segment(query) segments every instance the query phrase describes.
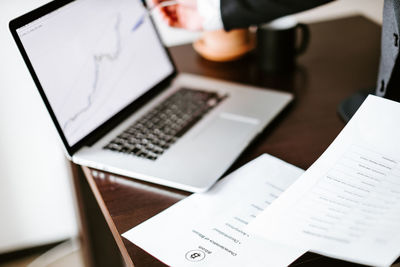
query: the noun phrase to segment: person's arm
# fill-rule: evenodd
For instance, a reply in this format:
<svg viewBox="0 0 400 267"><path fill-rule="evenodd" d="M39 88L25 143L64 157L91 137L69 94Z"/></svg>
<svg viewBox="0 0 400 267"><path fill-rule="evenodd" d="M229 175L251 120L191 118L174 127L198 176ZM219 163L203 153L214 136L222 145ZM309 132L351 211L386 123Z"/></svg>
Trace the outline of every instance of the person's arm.
<svg viewBox="0 0 400 267"><path fill-rule="evenodd" d="M287 15L303 11L333 1L333 0L240 0L177 0L180 2L176 5L159 9L164 19L170 26L184 28L191 30L210 30L223 29L228 30L236 28L242 28L271 21L277 18ZM156 4L164 0L153 0Z"/></svg>

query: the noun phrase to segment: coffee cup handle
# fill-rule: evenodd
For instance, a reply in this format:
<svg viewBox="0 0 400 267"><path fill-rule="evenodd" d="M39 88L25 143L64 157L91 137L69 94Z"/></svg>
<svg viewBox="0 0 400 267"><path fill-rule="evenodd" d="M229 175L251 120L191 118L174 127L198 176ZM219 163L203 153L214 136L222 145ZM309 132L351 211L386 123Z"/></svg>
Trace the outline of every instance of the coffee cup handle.
<svg viewBox="0 0 400 267"><path fill-rule="evenodd" d="M299 55L304 53L307 49L309 44L310 38L310 32L309 28L306 24L300 23L298 25L297 23L296 29L299 29L301 32L301 41L299 45L296 49L296 55Z"/></svg>

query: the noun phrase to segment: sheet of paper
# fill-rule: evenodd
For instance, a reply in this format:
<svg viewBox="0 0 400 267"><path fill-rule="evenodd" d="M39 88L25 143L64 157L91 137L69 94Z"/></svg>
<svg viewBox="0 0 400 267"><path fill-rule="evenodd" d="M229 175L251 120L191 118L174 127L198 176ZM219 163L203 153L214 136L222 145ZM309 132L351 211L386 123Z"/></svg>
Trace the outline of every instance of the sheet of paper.
<svg viewBox="0 0 400 267"><path fill-rule="evenodd" d="M286 266L307 251L299 249L269 241L249 235L243 228L251 221L266 207L271 203L304 172L300 169L268 155L262 155L217 183L211 190L205 193L195 194L181 201L152 218L127 232L123 236L166 264L172 266Z"/></svg>
<svg viewBox="0 0 400 267"><path fill-rule="evenodd" d="M285 193L254 220L246 230L271 240L294 245L325 255L341 259L374 266L389 266L400 254L400 104L392 101L370 95L359 110L335 140L323 154Z"/></svg>

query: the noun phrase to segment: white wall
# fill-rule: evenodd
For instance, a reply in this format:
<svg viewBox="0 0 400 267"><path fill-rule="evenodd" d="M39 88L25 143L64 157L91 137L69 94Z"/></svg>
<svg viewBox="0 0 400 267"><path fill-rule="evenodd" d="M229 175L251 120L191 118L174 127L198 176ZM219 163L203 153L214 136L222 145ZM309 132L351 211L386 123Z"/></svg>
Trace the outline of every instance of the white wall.
<svg viewBox="0 0 400 267"><path fill-rule="evenodd" d="M0 149L0 253L22 248L54 241L75 235L77 230L70 187L70 176L57 134L36 90L35 86L12 40L8 30L8 20L47 2L46 0L0 0ZM383 0L340 0L326 6L298 15L299 20L308 22L361 12L378 22L382 19L382 6ZM189 33L179 30L172 30L161 24L160 28L163 39L167 45L181 44L199 38L199 33Z"/></svg>
<svg viewBox="0 0 400 267"><path fill-rule="evenodd" d="M8 20L47 2L43 0L27 0L21 1L1 0L0 5L0 130L0 209L1 216L0 223L0 253L60 240L76 235L77 229L74 212L68 168L54 128L34 85L8 30Z"/></svg>

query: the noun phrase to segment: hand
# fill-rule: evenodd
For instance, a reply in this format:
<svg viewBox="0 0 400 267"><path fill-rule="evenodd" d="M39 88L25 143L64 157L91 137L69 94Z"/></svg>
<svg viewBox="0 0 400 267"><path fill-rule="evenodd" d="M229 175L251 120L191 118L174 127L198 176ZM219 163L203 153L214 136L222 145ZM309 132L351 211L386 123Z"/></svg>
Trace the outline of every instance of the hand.
<svg viewBox="0 0 400 267"><path fill-rule="evenodd" d="M159 10L163 19L169 26L174 27L183 28L189 30L197 31L203 29L203 19L199 13L197 9L197 0L178 0L178 4L166 7L160 7ZM152 0L155 6L165 0Z"/></svg>

